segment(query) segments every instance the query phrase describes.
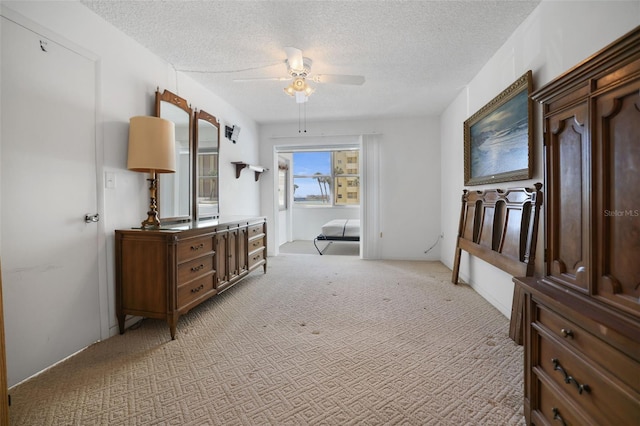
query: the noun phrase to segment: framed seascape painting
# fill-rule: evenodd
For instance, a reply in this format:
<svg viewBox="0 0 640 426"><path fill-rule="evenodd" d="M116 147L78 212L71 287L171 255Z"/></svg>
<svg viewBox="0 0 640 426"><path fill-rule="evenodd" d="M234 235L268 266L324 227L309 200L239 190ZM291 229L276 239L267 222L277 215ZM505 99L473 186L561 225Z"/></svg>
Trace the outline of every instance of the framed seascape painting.
<svg viewBox="0 0 640 426"><path fill-rule="evenodd" d="M465 185L474 185L527 179L531 178L532 164L532 102L529 98L532 88L532 72L528 71L491 101L464 122L464 163Z"/></svg>

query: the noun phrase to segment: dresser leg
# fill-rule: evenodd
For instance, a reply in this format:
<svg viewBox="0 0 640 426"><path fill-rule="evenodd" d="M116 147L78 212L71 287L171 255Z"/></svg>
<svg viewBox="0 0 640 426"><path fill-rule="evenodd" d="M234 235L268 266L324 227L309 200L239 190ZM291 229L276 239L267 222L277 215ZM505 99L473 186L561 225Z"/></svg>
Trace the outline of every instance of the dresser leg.
<svg viewBox="0 0 640 426"><path fill-rule="evenodd" d="M119 328L119 330L120 334L124 334L125 330L125 321L126 315L122 314L118 314L117 317Z"/></svg>
<svg viewBox="0 0 640 426"><path fill-rule="evenodd" d="M171 340L175 340L176 333L177 327L177 318L173 318L168 321L170 329Z"/></svg>

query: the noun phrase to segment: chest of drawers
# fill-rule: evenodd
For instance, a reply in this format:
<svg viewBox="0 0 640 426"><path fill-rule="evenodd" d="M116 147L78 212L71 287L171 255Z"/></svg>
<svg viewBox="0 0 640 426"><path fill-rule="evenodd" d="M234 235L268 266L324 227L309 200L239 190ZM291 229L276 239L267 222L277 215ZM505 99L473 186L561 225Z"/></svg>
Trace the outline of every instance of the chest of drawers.
<svg viewBox="0 0 640 426"><path fill-rule="evenodd" d="M267 265L266 246L266 223L264 218L242 217L206 223L199 223L153 230L115 230L116 262L116 311L120 332L124 334L126 315L139 316L166 320L169 325L172 340L175 336L178 318L202 302L234 285L252 271L262 266L265 273Z"/></svg>
<svg viewBox="0 0 640 426"><path fill-rule="evenodd" d="M526 288L525 320L529 327L525 329L525 412L529 418L529 424L546 424L556 420L558 424L573 425L616 425L627 424L634 419L640 419L640 332L635 321L624 316L619 316L609 309L590 302L588 298L577 298L542 280L528 279L518 279L519 284Z"/></svg>

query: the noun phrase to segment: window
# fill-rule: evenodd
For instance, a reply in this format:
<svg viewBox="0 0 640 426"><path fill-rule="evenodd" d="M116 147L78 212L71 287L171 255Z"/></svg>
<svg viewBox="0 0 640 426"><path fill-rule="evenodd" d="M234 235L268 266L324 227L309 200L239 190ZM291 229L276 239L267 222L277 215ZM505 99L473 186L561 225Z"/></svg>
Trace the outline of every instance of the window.
<svg viewBox="0 0 640 426"><path fill-rule="evenodd" d="M326 206L359 205L359 150L342 150L335 151L293 152L293 181L294 203L300 205L322 205Z"/></svg>

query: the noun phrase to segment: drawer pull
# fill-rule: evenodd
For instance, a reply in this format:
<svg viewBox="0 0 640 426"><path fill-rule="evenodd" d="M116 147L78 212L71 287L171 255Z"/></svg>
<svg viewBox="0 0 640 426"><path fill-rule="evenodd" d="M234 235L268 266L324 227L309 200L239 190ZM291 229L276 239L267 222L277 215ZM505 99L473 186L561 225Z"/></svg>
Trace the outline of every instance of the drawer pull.
<svg viewBox="0 0 640 426"><path fill-rule="evenodd" d="M566 384L574 383L576 386L579 394L583 394L583 391L589 393L591 389L590 389L589 385L585 384L581 384L565 371L556 358L552 358L552 362L554 366L554 370L559 371L564 375L564 380Z"/></svg>
<svg viewBox="0 0 640 426"><path fill-rule="evenodd" d="M574 337L573 333L571 329L568 329L562 328L561 331L562 336L566 338L572 338Z"/></svg>
<svg viewBox="0 0 640 426"><path fill-rule="evenodd" d="M204 243L200 243L199 245L192 246L189 248L193 251L196 251L201 249L204 248Z"/></svg>
<svg viewBox="0 0 640 426"><path fill-rule="evenodd" d="M200 265L196 267L192 267L191 270L191 272L196 272L201 270L205 267L203 266L205 265L201 264Z"/></svg>
<svg viewBox="0 0 640 426"><path fill-rule="evenodd" d="M566 423L562 417L560 416L558 408L553 407L555 408L552 409L553 415L553 420L556 420L560 422L564 426L566 426Z"/></svg>
<svg viewBox="0 0 640 426"><path fill-rule="evenodd" d="M204 288L204 284L201 284L199 287L191 289L191 293L197 293Z"/></svg>

